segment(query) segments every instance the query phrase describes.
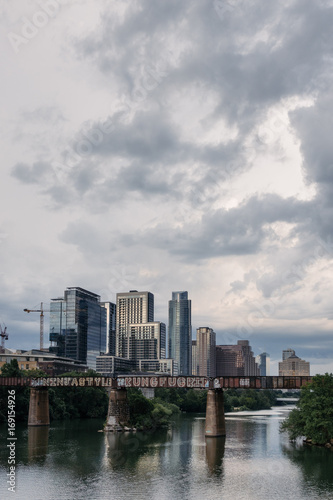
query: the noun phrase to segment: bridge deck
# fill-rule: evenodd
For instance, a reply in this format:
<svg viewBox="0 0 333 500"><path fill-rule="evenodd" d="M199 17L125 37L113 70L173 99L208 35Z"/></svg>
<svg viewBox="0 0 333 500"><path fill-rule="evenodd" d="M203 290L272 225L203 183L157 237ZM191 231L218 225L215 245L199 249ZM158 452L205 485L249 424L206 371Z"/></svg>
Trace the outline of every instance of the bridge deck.
<svg viewBox="0 0 333 500"><path fill-rule="evenodd" d="M17 386L40 387L91 387L128 388L132 387L167 388L184 388L217 389L238 388L261 389L299 389L304 385L311 381L312 377L273 376L261 377L250 376L248 377L218 377L214 378L189 376L185 377L155 376L151 375L143 376L130 375L126 376L119 376L115 378L109 377L40 377L36 378L30 377L0 377L0 386L9 386L13 387Z"/></svg>

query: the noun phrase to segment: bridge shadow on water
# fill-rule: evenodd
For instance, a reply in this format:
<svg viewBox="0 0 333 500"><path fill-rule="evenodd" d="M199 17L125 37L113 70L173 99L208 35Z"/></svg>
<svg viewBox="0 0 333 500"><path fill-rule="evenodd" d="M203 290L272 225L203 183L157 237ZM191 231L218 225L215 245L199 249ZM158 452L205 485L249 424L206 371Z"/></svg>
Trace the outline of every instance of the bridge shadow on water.
<svg viewBox="0 0 333 500"><path fill-rule="evenodd" d="M139 461L144 457L148 459L155 455L159 447L167 446L171 440L170 431L165 428L161 429L155 429L148 431L126 432L109 432L104 435L107 443L107 456L109 466L114 470L126 468L131 469L135 469Z"/></svg>
<svg viewBox="0 0 333 500"><path fill-rule="evenodd" d="M49 435L49 426L43 426L41 427L28 427L28 463L35 463L42 464L45 462L48 451Z"/></svg>
<svg viewBox="0 0 333 500"><path fill-rule="evenodd" d="M147 431L129 432L110 432L105 434L108 466L114 471L127 470L132 472L144 464L149 468L158 463L164 466L179 468L183 470L190 468L193 456L201 456L201 462L206 464L208 475L219 477L223 475L223 462L226 441L226 437L204 437L204 419L195 419L191 416L184 415L173 423L170 428Z"/></svg>
<svg viewBox="0 0 333 500"><path fill-rule="evenodd" d="M214 438L210 437L206 437L205 442L206 440L206 461L208 469L210 473L218 476L222 475L223 471L223 461L225 450L226 437L216 437Z"/></svg>

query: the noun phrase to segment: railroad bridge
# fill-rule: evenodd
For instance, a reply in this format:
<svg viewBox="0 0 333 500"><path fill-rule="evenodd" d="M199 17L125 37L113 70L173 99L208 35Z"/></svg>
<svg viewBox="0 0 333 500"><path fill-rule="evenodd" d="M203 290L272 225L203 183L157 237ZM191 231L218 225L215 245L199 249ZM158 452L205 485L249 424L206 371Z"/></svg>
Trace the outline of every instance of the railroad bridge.
<svg viewBox="0 0 333 500"><path fill-rule="evenodd" d="M310 382L312 377L280 376L219 377L181 376L127 375L115 377L19 377L0 377L0 386L17 387L30 387L30 397L28 426L44 426L49 425L49 410L48 387L105 387L109 393L109 402L107 420L105 431L115 431L122 430L128 424L129 414L127 399L127 388L190 388L207 390L207 398L205 432L206 437L226 436L225 427L224 404L223 390L230 388L257 389L298 389Z"/></svg>

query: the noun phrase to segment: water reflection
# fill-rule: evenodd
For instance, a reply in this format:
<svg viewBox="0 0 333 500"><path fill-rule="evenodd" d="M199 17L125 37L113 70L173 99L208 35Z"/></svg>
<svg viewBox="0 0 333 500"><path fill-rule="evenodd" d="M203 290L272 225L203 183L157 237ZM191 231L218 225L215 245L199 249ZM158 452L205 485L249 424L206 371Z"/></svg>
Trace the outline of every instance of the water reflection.
<svg viewBox="0 0 333 500"><path fill-rule="evenodd" d="M213 438L208 436L206 439L206 460L208 468L211 474L214 474L218 476L222 475L223 469L223 459L225 451L225 447L226 437L217 437Z"/></svg>
<svg viewBox="0 0 333 500"><path fill-rule="evenodd" d="M81 421L53 422L49 429L44 427L28 428L22 424L17 426L17 466L18 490L15 496L17 500L32 498L39 500L68 499L79 500L83 498L125 500L133 499L140 500L189 500L231 500L243 498L247 500L279 500L286 497L295 500L327 500L333 498L333 453L328 449L299 447L288 443L287 436L279 433L280 414L272 411L269 417L258 413L246 416L236 415L227 417L227 438L204 438L204 416L181 415L171 428L149 433L108 433L98 432L102 427L103 421ZM0 449L0 470L4 478L8 467L8 451L3 445ZM4 481L0 484L0 498L8 498L6 485ZM5 425L0 431L1 442L6 443L7 429Z"/></svg>
<svg viewBox="0 0 333 500"><path fill-rule="evenodd" d="M147 432L107 433L105 437L107 445L107 463L112 469L116 470L123 467L133 469L137 467L140 459L145 456L147 460L148 457L152 458L160 452L160 448L167 442L171 440L170 432L166 429L152 432Z"/></svg>
<svg viewBox="0 0 333 500"><path fill-rule="evenodd" d="M327 448L293 443L289 443L281 447L283 454L288 457L289 460L299 468L303 475L303 484L305 489L310 488L314 485L321 491L333 490L333 451Z"/></svg>
<svg viewBox="0 0 333 500"><path fill-rule="evenodd" d="M42 464L45 462L48 449L49 433L49 426L43 426L39 427L28 427L28 459L29 463L35 463Z"/></svg>

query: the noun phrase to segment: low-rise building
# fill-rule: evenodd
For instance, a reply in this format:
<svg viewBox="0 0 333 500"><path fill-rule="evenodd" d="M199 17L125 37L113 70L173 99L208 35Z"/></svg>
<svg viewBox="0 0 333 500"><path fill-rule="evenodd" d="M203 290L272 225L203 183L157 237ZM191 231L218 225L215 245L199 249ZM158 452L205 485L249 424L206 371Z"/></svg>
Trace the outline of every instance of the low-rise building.
<svg viewBox="0 0 333 500"><path fill-rule="evenodd" d="M139 360L139 372L149 372L159 374L164 374L172 376L178 376L178 367L177 363L174 359L170 358L165 359L149 360Z"/></svg>
<svg viewBox="0 0 333 500"><path fill-rule="evenodd" d="M131 360L131 359L104 354L104 355L97 356L96 361L96 371L102 375L109 377L113 377L118 374L127 373L134 371L136 365L135 360Z"/></svg>
<svg viewBox="0 0 333 500"><path fill-rule="evenodd" d="M294 353L286 358L281 362L279 362L279 376L310 376L310 363L300 358Z"/></svg>
<svg viewBox="0 0 333 500"><path fill-rule="evenodd" d="M88 369L87 365L80 363L79 361L64 357L57 357L55 354L35 349L29 350L28 351L22 350L11 351L6 348L5 353L1 353L0 358L0 368L6 363L10 363L13 359L17 360L20 369L25 370L42 369L48 376L57 376L65 373L74 371L77 372L84 372Z"/></svg>

